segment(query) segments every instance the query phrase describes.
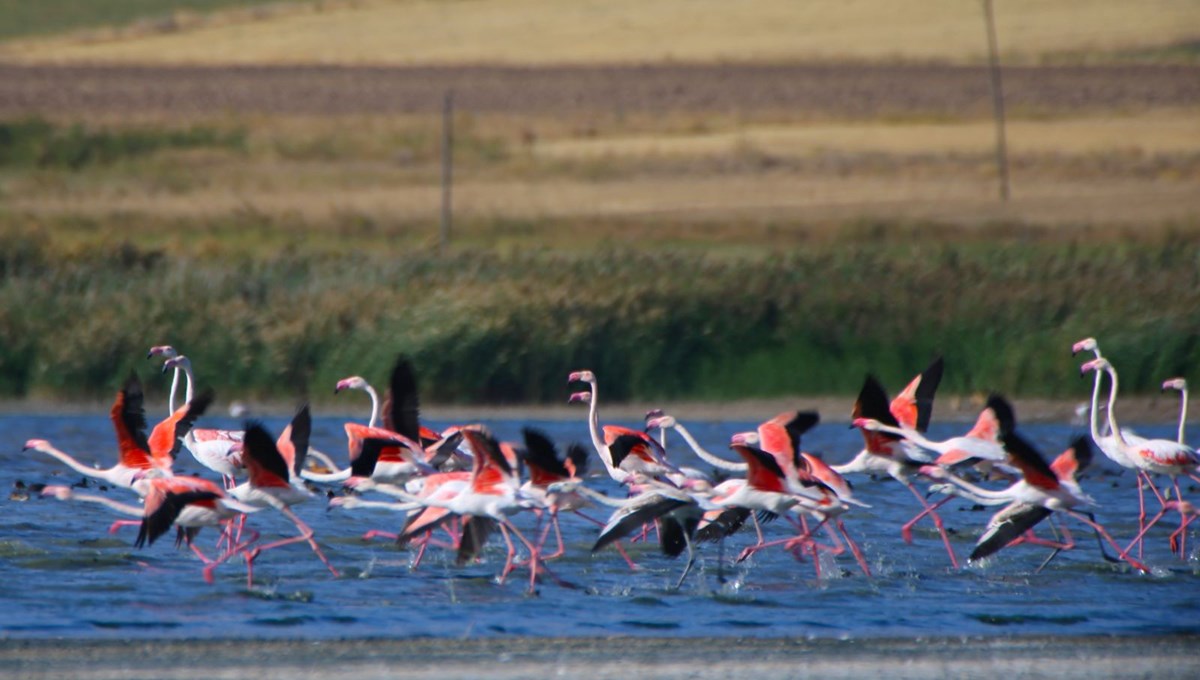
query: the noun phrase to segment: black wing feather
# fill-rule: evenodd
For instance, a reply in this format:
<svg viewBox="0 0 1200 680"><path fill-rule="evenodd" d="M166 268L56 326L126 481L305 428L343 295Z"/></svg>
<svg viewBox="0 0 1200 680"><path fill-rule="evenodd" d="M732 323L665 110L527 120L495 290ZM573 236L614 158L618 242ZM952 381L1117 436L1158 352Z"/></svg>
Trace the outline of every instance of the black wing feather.
<svg viewBox="0 0 1200 680"><path fill-rule="evenodd" d="M416 377L411 361L402 353L397 359L391 373L384 412L384 427L398 433L415 442L420 442L419 403L419 395Z"/></svg>
<svg viewBox="0 0 1200 680"><path fill-rule="evenodd" d="M244 454L254 459L257 464L268 472L284 480L288 480L290 477L286 462L278 450L275 440L260 422L250 421L245 424L245 433L243 441Z"/></svg>
<svg viewBox="0 0 1200 680"><path fill-rule="evenodd" d="M136 445L146 452L150 450L147 434L147 424L144 407L144 394L142 386L137 374L132 371L122 387L123 399L121 418L130 436Z"/></svg>
<svg viewBox="0 0 1200 680"><path fill-rule="evenodd" d="M1028 505L1023 509L1016 512L990 528L980 539L969 557L968 561L976 561L987 557L997 552L1003 548L1050 515L1052 511L1040 505Z"/></svg>
<svg viewBox="0 0 1200 680"><path fill-rule="evenodd" d="M925 432L931 419L935 394L942 378L944 367L944 361L942 356L937 356L923 373L915 394L915 400L917 411L916 431Z"/></svg>
<svg viewBox="0 0 1200 680"><path fill-rule="evenodd" d="M595 552L641 528L645 524L680 507L687 505L686 501L663 496L659 496L658 500L650 502L625 516L615 525L602 532L593 547L591 552Z"/></svg>
<svg viewBox="0 0 1200 680"><path fill-rule="evenodd" d="M194 502L219 498L219 494L209 491L191 491L182 493L166 493L160 506L151 514L143 518L134 547L140 548L147 544L152 545L155 540L168 531L185 506Z"/></svg>
<svg viewBox="0 0 1200 680"><path fill-rule="evenodd" d="M524 456L527 464L532 465L548 473L564 478L570 477L569 471L559 458L557 450L552 440L542 431L525 426L522 431L526 445Z"/></svg>

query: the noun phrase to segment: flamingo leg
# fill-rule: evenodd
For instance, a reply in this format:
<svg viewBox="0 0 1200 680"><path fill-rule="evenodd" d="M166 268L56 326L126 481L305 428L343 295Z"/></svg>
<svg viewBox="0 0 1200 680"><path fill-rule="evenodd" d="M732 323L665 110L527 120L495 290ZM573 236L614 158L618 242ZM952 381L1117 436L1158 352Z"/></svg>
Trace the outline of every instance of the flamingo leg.
<svg viewBox="0 0 1200 680"><path fill-rule="evenodd" d="M1149 568L1140 562L1129 556L1128 551L1122 551L1105 529L1098 523L1094 519L1090 514L1081 513L1071 510L1064 510L1066 513L1092 528L1096 532L1098 536L1102 536L1112 547L1118 551L1118 556L1123 560L1127 562L1134 568L1144 572L1149 573Z"/></svg>
<svg viewBox="0 0 1200 680"><path fill-rule="evenodd" d="M296 536L278 540L256 548L248 554L250 563L263 552L287 545L302 542L307 542L318 557L335 577L340 577L339 573L328 560L313 537L315 532L292 511L288 507L283 507L279 510L292 521L302 533Z"/></svg>
<svg viewBox="0 0 1200 680"><path fill-rule="evenodd" d="M839 518L835 521L835 525L850 548L858 564L867 578L873 578L864 556L857 544L848 533L842 520Z"/></svg>
<svg viewBox="0 0 1200 680"><path fill-rule="evenodd" d="M142 522L141 520L116 520L108 527L108 534L115 534L121 527L130 526L140 526Z"/></svg>
<svg viewBox="0 0 1200 680"><path fill-rule="evenodd" d="M949 556L953 568L958 570L959 564L954 552L942 520L936 512L936 507L931 508L929 504L911 482L905 481L903 483L917 499L922 506L928 510L928 514L933 518L935 526L939 533ZM907 543L911 543L911 534L904 536L902 527L902 537Z"/></svg>

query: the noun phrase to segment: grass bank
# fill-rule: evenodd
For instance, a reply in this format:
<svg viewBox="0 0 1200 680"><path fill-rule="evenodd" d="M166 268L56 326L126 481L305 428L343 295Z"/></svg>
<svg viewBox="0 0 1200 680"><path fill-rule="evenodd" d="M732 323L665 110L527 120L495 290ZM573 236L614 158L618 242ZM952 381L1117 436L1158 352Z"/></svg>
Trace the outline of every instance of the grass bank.
<svg viewBox="0 0 1200 680"><path fill-rule="evenodd" d="M867 222L751 233L739 249L679 249L651 226L625 226L622 239L575 249L537 249L538 233L604 227L575 222L529 223L522 248L465 248L440 256L422 245L373 231L346 232L338 249L307 248L304 228L247 214L228 225L241 239L213 241L209 249L129 240L119 224L73 226L92 235L84 241L47 218L0 219L0 396L77 399L107 396L132 367L147 373L146 347L167 342L191 356L201 379L228 399L325 395L337 378L356 373L381 382L397 351L416 360L425 397L431 401L481 403L556 402L564 398L567 371L594 368L608 399L711 399L853 393L868 370L896 387L939 352L947 356L946 391L963 393L995 389L1026 396L1079 395L1069 344L1094 334L1121 371L1124 390L1149 391L1171 375L1189 375L1200 358L1200 236L1193 223L1136 231L1046 230L1010 225L971 231L934 224ZM175 224L174 234L202 233L217 226L201 222Z"/></svg>

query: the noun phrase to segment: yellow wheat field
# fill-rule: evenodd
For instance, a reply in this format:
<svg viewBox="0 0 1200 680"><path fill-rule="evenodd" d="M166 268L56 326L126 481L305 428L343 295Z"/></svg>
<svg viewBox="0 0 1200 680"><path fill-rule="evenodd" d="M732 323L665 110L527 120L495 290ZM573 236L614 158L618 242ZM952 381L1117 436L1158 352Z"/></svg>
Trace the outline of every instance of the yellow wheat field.
<svg viewBox="0 0 1200 680"><path fill-rule="evenodd" d="M97 32L0 45L4 58L41 61L106 61L159 63L372 63L403 64L500 62L533 64L697 60L892 59L978 61L986 53L980 0L736 0L363 0L349 3L303 3L273 11L228 13L211 17L183 16L175 22L160 22L161 33L147 30ZM995 3L1001 47L1007 61L1034 61L1053 55L1073 54L1077 58L1163 47L1200 37L1200 1L1187 0L1000 0Z"/></svg>

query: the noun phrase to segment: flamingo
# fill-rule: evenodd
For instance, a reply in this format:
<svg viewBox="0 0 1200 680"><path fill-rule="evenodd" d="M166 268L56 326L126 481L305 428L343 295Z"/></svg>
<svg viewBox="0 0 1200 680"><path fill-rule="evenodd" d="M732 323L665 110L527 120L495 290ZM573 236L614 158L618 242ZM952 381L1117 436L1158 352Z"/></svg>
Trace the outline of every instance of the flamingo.
<svg viewBox="0 0 1200 680"><path fill-rule="evenodd" d="M566 553L558 519L559 513L563 511L574 512L587 520L602 526L603 522L596 521L579 511L589 503L584 497L576 493L557 494L549 492L548 486L556 482L582 478L587 469L587 451L576 443L569 447L565 458L560 459L554 443L544 432L527 427L521 431L526 445L521 457L529 473L529 478L521 487L522 494L537 501L550 514L550 520L539 541L539 549L544 545L550 530L554 531L557 543L556 552L542 558L553 559Z"/></svg>
<svg viewBox="0 0 1200 680"><path fill-rule="evenodd" d="M419 400L415 375L408 359L401 354L393 367L387 391L383 403L387 408L384 414L377 391L361 376L353 376L339 380L335 387L335 395L347 389L359 389L367 392L372 400L372 411L368 425L352 422L344 423L349 457L352 464L361 454L362 442L368 438L392 440L398 443L383 447L371 478L381 482L395 482L433 473L447 461L454 460L461 437L456 428L452 428L442 435L419 425ZM318 483L341 482L350 478L351 472L348 467L331 473L302 472L304 478Z"/></svg>
<svg viewBox="0 0 1200 680"><path fill-rule="evenodd" d="M1081 373L1103 370L1108 374L1111 384L1109 397L1108 418L1115 448L1140 471L1143 480L1148 483L1166 512L1168 502L1150 480L1150 474L1163 474L1171 479L1176 504L1183 501L1177 477L1184 474L1200 483L1200 477L1194 472L1200 463L1200 452L1183 443L1164 439L1131 438L1119 429L1114 412L1114 404L1119 385L1116 370L1106 358L1098 358L1081 365ZM1178 539L1179 551L1183 553L1187 526L1191 519L1181 512L1181 525L1170 537L1172 550L1176 549ZM1142 536L1164 515L1161 511L1153 521L1147 524L1140 521L1138 538L1134 541L1140 545ZM1140 518L1144 519L1144 503ZM1174 505L1177 509L1182 506Z"/></svg>
<svg viewBox="0 0 1200 680"><path fill-rule="evenodd" d="M243 432L239 431L209 428L193 428L184 439L183 443L197 462L220 475L227 489L236 486L236 476L242 473L243 464L236 452L237 444L242 441ZM162 356L168 357L161 368L163 373L172 370L174 374L168 403L173 405L181 371L186 377L185 402L193 399L194 375L190 359L169 345L151 347L147 357Z"/></svg>
<svg viewBox="0 0 1200 680"><path fill-rule="evenodd" d="M633 480L634 474L652 478L672 474L685 476L680 470L665 460L660 442L640 431L613 425L604 425L602 437L597 412L598 392L597 381L592 371L584 370L570 373L568 382L587 382L591 391L574 392L567 402L585 402L589 404L588 423L593 445L610 476L619 483L625 484Z"/></svg>
<svg viewBox="0 0 1200 680"><path fill-rule="evenodd" d="M43 494L65 501L69 500L101 504L121 514L141 518L140 528L135 547L151 544L172 526L178 527L177 546L184 542L205 565L202 573L205 581L210 584L214 582L213 571L235 553L246 548L258 538L256 533L247 541L234 545L217 559L208 558L194 543L193 539L200 528L209 526L227 528L233 519L258 509L240 503L226 495L221 488L206 480L186 477L150 477L135 481L136 490L146 498L142 507L119 502L106 497L77 493L65 486L48 486L43 489Z"/></svg>
<svg viewBox="0 0 1200 680"><path fill-rule="evenodd" d="M230 491L230 495L249 506L274 508L293 522L301 533L296 536L275 541L258 547L246 554L248 588L253 586L252 564L262 552L298 542L307 542L320 560L336 578L339 574L326 557L314 539L314 531L291 510L291 506L312 499L312 494L303 485L298 474L304 465L311 428L310 408L305 403L276 442L259 422L248 422L245 431L243 458L250 478Z"/></svg>
<svg viewBox="0 0 1200 680"><path fill-rule="evenodd" d="M938 504L929 504L912 482L912 477L918 473L920 466L933 462L930 457L922 453L901 437L892 433L872 431L860 428L865 444L864 449L847 463L830 467L842 476L851 473L886 473L910 491L922 506L923 511L901 527L901 536L906 543L912 543L912 526L926 513L932 518L949 556L952 567L958 569L958 562L942 520L936 511ZM867 375L852 411L852 419L867 418L897 428L903 421L893 413L899 410L904 422L911 423L911 428L920 432L928 422L931 394L923 374L910 383L905 392L911 392L915 397L898 408L894 400L890 406L883 387L874 376ZM926 384L926 389L920 389L920 384ZM916 399L918 391L923 396ZM940 376L940 370L934 374Z"/></svg>
<svg viewBox="0 0 1200 680"><path fill-rule="evenodd" d="M1070 455L1059 459L1060 470L1053 469L1033 446L1016 432L1001 432L1001 439L1013 465L1021 470L1023 478L1004 491L995 492L977 487L955 477L941 468L935 467L930 472L939 478L945 479L979 497L1002 495L1009 499L1009 504L989 520L988 528L978 541L968 560L974 562L984 559L1010 544L1052 513L1061 512L1087 525L1117 550L1119 557L1140 571L1149 572L1148 568L1119 547L1104 528L1088 513L1082 513L1075 509L1080 506L1094 505L1094 501L1082 491L1075 479L1075 472L1091 460L1091 452L1085 437L1078 437L1072 442Z"/></svg>
<svg viewBox="0 0 1200 680"><path fill-rule="evenodd" d="M141 383L136 374L131 373L116 397L109 414L117 436L119 455L117 464L108 469L96 469L83 464L68 454L56 448L44 439L31 439L25 443L24 450L35 450L55 458L79 473L124 488L134 488L135 481L150 476L170 476L175 454L178 450L181 438L212 401L213 396L210 390L181 407L166 419L156 425L148 438L145 431L146 424Z"/></svg>
<svg viewBox="0 0 1200 680"><path fill-rule="evenodd" d="M502 583L515 567L514 558L516 551L510 535L516 536L530 553L529 564L530 573L529 591L534 592L537 577L540 571L550 572L539 564L539 549L514 526L507 516L536 506L536 502L520 493L518 479L496 440L483 426L473 425L460 428L473 453L474 463L467 486L450 498L431 496L421 497L405 494L399 496L404 500L430 507L443 509L455 515L489 519L498 526L507 546L506 561L498 580ZM415 528L409 527L400 538L407 539L424 530L424 527ZM471 540L479 540L479 535Z"/></svg>
<svg viewBox="0 0 1200 680"><path fill-rule="evenodd" d="M981 412L972 428L966 434L934 442L917 430L891 426L869 418L858 418L853 421L853 425L870 431L891 433L900 436L923 449L938 454L933 464L950 467L968 463L985 465L990 467L998 464L1003 465L1008 457L999 440L999 433L1006 427L1010 430L1015 420L1012 410L1005 399L990 400Z"/></svg>
<svg viewBox="0 0 1200 680"><path fill-rule="evenodd" d="M579 493L615 509L590 551L594 553L609 545L617 545L619 540L640 529L650 521L654 521L658 529L661 550L667 557L678 557L686 550L688 556L686 564L673 589L678 591L695 563L694 536L705 511L693 494L668 484L651 480L639 486L635 495L625 499L615 499L584 486L580 480L569 480L550 484L548 490L555 494Z"/></svg>
<svg viewBox="0 0 1200 680"><path fill-rule="evenodd" d="M1188 388L1186 379L1179 377L1165 380L1162 386L1162 390L1174 389L1180 392L1181 400L1177 439L1177 443L1181 444L1185 444L1185 432L1188 404Z"/></svg>

